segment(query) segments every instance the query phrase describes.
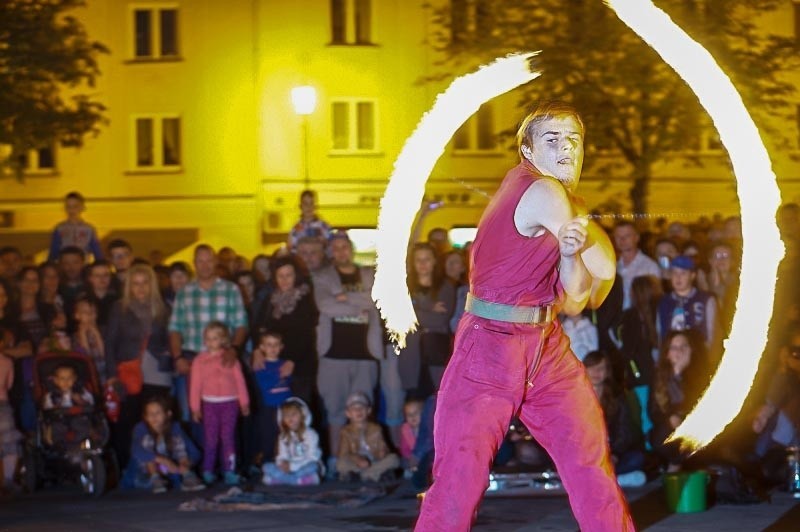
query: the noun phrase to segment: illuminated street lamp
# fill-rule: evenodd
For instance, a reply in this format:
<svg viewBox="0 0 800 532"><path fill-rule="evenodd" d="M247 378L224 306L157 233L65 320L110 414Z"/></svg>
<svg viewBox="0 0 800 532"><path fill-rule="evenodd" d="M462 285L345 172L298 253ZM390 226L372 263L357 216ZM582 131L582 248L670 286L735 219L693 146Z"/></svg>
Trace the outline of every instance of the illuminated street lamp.
<svg viewBox="0 0 800 532"><path fill-rule="evenodd" d="M308 116L314 112L317 102L317 98L316 89L311 86L299 86L291 89L291 99L295 113L303 118L303 140L304 162L304 180L306 189L310 188L309 169L309 164L308 159L309 155L308 142Z"/></svg>

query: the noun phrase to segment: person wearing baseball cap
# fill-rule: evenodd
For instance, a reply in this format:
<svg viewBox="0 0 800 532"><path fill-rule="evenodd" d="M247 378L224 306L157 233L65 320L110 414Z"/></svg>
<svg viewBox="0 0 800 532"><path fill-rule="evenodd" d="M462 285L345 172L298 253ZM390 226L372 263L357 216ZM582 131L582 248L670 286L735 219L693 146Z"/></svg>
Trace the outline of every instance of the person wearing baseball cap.
<svg viewBox="0 0 800 532"><path fill-rule="evenodd" d="M369 420L371 412L371 401L365 393L358 391L350 394L347 398L345 412L349 423L341 430L336 465L337 471L341 479L347 481L359 481L369 480L373 481L394 480L394 469L399 468L399 459L397 455L390 452L379 425Z"/></svg>
<svg viewBox="0 0 800 532"><path fill-rule="evenodd" d="M671 291L663 296L659 302L657 313L657 331L661 342L670 330L696 330L711 353L719 338L718 314L716 300L712 294L698 289L695 285L696 273L696 266L694 261L690 256L680 255L671 260L670 266L670 281Z"/></svg>

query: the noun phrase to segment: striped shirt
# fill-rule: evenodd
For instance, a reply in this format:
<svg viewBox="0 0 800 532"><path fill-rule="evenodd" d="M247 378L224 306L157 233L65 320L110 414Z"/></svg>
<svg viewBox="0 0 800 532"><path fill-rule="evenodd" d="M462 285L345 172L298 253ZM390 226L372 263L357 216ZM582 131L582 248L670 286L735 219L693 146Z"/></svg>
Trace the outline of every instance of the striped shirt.
<svg viewBox="0 0 800 532"><path fill-rule="evenodd" d="M176 296L169 324L169 331L181 333L182 337L182 349L192 351L199 352L204 350L203 337L203 331L206 325L212 321L221 321L227 325L232 336L237 327L247 327L247 317L239 288L232 282L217 278L211 288L207 290L202 289L197 281L189 282Z"/></svg>

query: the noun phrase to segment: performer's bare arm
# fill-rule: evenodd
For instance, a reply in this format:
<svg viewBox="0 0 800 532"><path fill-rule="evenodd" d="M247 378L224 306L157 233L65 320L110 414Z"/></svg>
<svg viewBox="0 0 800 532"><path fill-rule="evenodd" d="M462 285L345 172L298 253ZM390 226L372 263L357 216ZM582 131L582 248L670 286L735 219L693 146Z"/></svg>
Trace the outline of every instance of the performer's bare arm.
<svg viewBox="0 0 800 532"><path fill-rule="evenodd" d="M524 236L539 236L546 230L558 238L561 255L560 276L567 298L561 310L568 314L577 314L588 304L596 306L605 298L613 283L615 268L613 249L607 236L599 226L582 216L577 216L564 188L557 180L546 178L535 181L523 195L514 213L516 229Z"/></svg>

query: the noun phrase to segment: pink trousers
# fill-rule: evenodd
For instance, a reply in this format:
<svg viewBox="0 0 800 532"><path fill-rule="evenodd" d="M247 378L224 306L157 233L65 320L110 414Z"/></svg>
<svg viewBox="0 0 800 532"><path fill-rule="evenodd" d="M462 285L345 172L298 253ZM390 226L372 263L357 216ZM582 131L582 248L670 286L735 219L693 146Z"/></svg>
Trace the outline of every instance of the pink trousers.
<svg viewBox="0 0 800 532"><path fill-rule="evenodd" d="M453 356L445 372L438 395L434 424L435 459L433 469L434 482L425 496L415 528L416 532L469 530L477 508L488 485L491 463L509 427L512 416L517 415L553 459L569 497L571 506L582 532L635 530L628 508L613 472L603 414L582 365L570 350L568 339L557 322L543 326L521 325L485 319L466 313L459 324Z"/></svg>

